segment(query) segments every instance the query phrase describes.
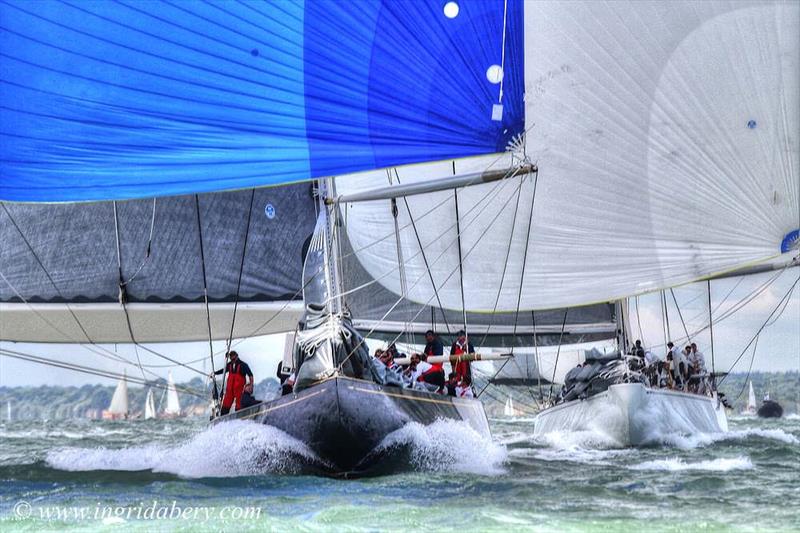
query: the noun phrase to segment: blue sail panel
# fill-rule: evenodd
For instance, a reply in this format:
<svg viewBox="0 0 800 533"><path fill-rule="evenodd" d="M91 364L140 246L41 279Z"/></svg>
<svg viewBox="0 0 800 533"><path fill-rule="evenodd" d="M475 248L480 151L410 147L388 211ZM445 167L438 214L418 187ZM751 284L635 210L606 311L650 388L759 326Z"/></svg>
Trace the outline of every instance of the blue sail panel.
<svg viewBox="0 0 800 533"><path fill-rule="evenodd" d="M319 1L233 2L95 1L89 2L8 0L0 4L0 201L55 202L141 198L273 185L396 165L497 152L524 129L523 29L522 0L509 0L504 17L504 0L460 0L457 17L447 18L441 2ZM504 63L502 120L492 120L492 106L498 103L500 85L487 79L487 69Z"/></svg>

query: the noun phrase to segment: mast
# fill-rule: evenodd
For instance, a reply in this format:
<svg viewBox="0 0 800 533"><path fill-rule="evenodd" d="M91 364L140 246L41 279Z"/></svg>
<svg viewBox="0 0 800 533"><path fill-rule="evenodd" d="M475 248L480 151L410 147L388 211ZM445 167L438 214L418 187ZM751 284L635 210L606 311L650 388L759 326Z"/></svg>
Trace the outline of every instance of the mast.
<svg viewBox="0 0 800 533"><path fill-rule="evenodd" d="M626 318L623 308L624 308L623 302L627 303L627 300L618 300L615 304L615 319L617 326L617 343L621 354L624 354L628 345Z"/></svg>

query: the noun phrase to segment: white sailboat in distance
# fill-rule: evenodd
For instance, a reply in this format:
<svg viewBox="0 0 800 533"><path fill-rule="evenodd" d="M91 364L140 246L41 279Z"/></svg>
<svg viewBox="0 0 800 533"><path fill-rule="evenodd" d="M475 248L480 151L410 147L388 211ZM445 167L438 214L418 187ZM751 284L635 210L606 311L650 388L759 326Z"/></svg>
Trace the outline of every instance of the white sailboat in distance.
<svg viewBox="0 0 800 533"><path fill-rule="evenodd" d="M156 418L156 412L154 398L152 388L150 388L147 393L145 402L144 415L144 420L152 419Z"/></svg>
<svg viewBox="0 0 800 533"><path fill-rule="evenodd" d="M128 391L126 374L124 372L123 377L119 380L107 410L103 412L103 418L114 420L128 418L129 412Z"/></svg>
<svg viewBox="0 0 800 533"><path fill-rule="evenodd" d="M165 417L177 417L181 415L181 410L178 395L171 372L168 374L167 397L167 401L164 413Z"/></svg>
<svg viewBox="0 0 800 533"><path fill-rule="evenodd" d="M745 410L740 414L748 416L755 416L757 411L757 407L755 395L753 387L752 380L750 380L749 384L749 388L748 401Z"/></svg>

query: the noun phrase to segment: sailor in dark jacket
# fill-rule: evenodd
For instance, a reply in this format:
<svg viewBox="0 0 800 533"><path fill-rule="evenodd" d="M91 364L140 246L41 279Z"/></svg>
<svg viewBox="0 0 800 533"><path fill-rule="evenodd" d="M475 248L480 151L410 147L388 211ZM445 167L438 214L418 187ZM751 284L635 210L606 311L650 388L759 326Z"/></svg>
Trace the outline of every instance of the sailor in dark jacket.
<svg viewBox="0 0 800 533"><path fill-rule="evenodd" d="M260 403L260 401L256 400L253 395L253 384L247 384L244 388L241 398L241 405L240 409L242 409L256 405Z"/></svg>

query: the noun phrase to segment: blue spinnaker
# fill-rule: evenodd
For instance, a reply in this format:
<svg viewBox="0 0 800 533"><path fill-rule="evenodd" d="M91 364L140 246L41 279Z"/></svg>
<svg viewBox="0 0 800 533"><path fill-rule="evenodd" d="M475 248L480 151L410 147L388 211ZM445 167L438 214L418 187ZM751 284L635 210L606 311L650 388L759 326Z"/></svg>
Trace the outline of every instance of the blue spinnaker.
<svg viewBox="0 0 800 533"><path fill-rule="evenodd" d="M273 2L53 1L31 2L12 0L0 3L0 180L0 201L57 202L139 198L266 186L410 163L500 152L524 127L523 1L504 0L460 0L457 17L447 18L442 1L277 1ZM501 86L489 80L488 68L503 64L502 120L492 120L493 105L498 104Z"/></svg>

